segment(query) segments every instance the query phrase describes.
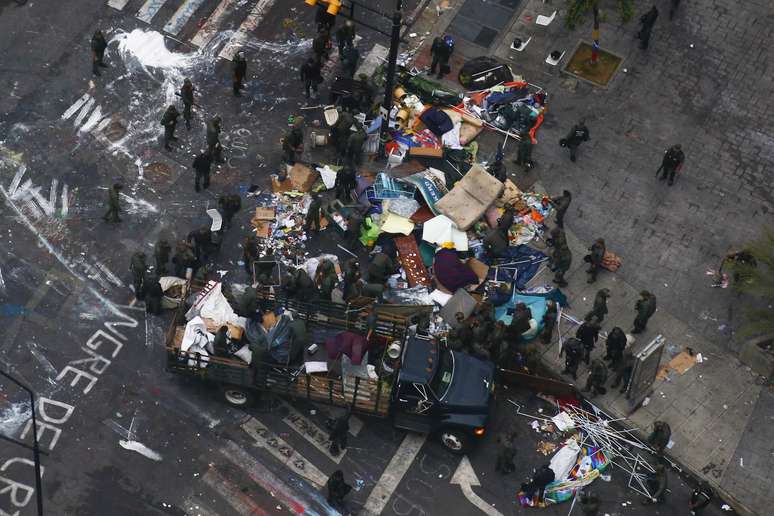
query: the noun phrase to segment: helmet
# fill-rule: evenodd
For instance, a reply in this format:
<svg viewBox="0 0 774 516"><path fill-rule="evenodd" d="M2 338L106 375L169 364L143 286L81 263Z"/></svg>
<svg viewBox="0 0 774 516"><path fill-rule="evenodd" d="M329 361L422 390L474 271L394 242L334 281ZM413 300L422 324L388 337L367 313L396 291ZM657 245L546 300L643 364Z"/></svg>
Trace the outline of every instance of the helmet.
<svg viewBox="0 0 774 516"><path fill-rule="evenodd" d="M443 41L444 39L444 43L448 46L451 47L454 45L454 41L452 37L449 35L445 35Z"/></svg>

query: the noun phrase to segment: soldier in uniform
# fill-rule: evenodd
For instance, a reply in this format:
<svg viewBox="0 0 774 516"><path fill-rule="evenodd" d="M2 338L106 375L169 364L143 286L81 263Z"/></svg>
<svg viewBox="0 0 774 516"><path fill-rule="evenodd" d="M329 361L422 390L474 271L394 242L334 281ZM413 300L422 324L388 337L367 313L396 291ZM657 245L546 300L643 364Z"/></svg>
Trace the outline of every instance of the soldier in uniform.
<svg viewBox="0 0 774 516"><path fill-rule="evenodd" d="M368 266L368 280L370 283L383 284L387 282L388 277L394 273L396 267L392 258L386 254L381 252L373 255Z"/></svg>
<svg viewBox="0 0 774 516"><path fill-rule="evenodd" d="M646 479L646 484L651 493L651 497L642 501L642 505L659 504L664 503L668 484L667 472L664 464L657 464L655 468L655 473L649 475Z"/></svg>
<svg viewBox="0 0 774 516"><path fill-rule="evenodd" d="M91 39L92 59L92 70L94 75L100 76L99 67L108 67L103 61L105 51L107 47L107 43L103 34L100 30L96 30Z"/></svg>
<svg viewBox="0 0 774 516"><path fill-rule="evenodd" d="M531 158L532 154L532 141L529 132L525 131L520 133L520 140L518 145L517 158L513 161L518 165L522 166L527 170L533 168L534 164Z"/></svg>
<svg viewBox="0 0 774 516"><path fill-rule="evenodd" d="M556 211L556 224L561 228L563 228L564 217L570 205L572 199L572 195L570 191L564 190L562 195L557 197L550 198L550 202L554 207Z"/></svg>
<svg viewBox="0 0 774 516"><path fill-rule="evenodd" d="M331 301L331 296L332 292L335 287L338 280L333 263L328 260L322 260L318 266L315 275L315 282L319 288L320 298L327 301Z"/></svg>
<svg viewBox="0 0 774 516"><path fill-rule="evenodd" d="M163 291L157 275L153 274L147 274L143 280L144 297L146 306L146 312L155 315L160 315L162 307L161 304L163 296Z"/></svg>
<svg viewBox="0 0 774 516"><path fill-rule="evenodd" d="M305 232L310 233L314 232L316 233L320 231L320 213L322 205L318 192L314 192L311 196L311 201L307 212L304 226Z"/></svg>
<svg viewBox="0 0 774 516"><path fill-rule="evenodd" d="M507 178L507 171L503 162L504 156L502 149L500 145L498 145L498 149L495 158L494 162L488 166L488 172L500 182L504 182Z"/></svg>
<svg viewBox="0 0 774 516"><path fill-rule="evenodd" d="M212 162L212 154L208 151L204 151L195 157L192 164L195 174L195 191L199 192L201 188L207 189L209 185L210 173Z"/></svg>
<svg viewBox="0 0 774 516"><path fill-rule="evenodd" d="M433 42L431 48L431 53L432 59L430 71L430 75L434 74L437 66L438 68L437 78L440 79L448 72L449 65L448 63L454 48L454 42L451 36L446 35L442 37L436 37Z"/></svg>
<svg viewBox="0 0 774 516"><path fill-rule="evenodd" d="M339 54L340 58L344 56L345 50L354 46L355 32L355 28L354 24L351 20L347 20L344 25L337 29L335 34L337 42Z"/></svg>
<svg viewBox="0 0 774 516"><path fill-rule="evenodd" d="M324 64L329 58L331 46L329 31L326 28L319 31L317 36L312 40L312 49L318 62Z"/></svg>
<svg viewBox="0 0 774 516"><path fill-rule="evenodd" d="M560 145L570 148L570 158L572 162L576 161L578 147L584 142L589 141L589 131L585 124L585 120L580 120L579 123L574 126L565 138L560 141Z"/></svg>
<svg viewBox="0 0 774 516"><path fill-rule="evenodd" d="M591 364L591 368L584 391L589 392L592 398L598 394L605 394L606 390L604 386L608 378L608 370L606 365L602 359L594 359Z"/></svg>
<svg viewBox="0 0 774 516"><path fill-rule="evenodd" d="M583 322L578 328L576 332L576 337L582 342L584 350L583 357L583 361L588 365L590 362L590 353L594 348L599 336L600 325L593 318L592 320Z"/></svg>
<svg viewBox="0 0 774 516"><path fill-rule="evenodd" d="M327 500L329 504L338 510L343 510L345 496L351 491L352 487L344 481L344 476L342 470L336 470L329 478L326 484L326 486L328 493Z"/></svg>
<svg viewBox="0 0 774 516"><path fill-rule="evenodd" d="M610 292L608 288L603 288L596 293L592 309L584 318L584 320L588 321L595 317L600 324L604 319L605 315L608 313L607 300L610 296Z"/></svg>
<svg viewBox="0 0 774 516"><path fill-rule="evenodd" d="M566 237L564 229L560 226L557 225L552 228L549 233L549 237L546 241L547 245L551 247L558 247L567 245Z"/></svg>
<svg viewBox="0 0 774 516"><path fill-rule="evenodd" d="M550 343L552 339L552 334L558 318L558 312L556 302L552 300L548 300L546 303L546 311L542 320L543 327L540 336L541 342L546 345Z"/></svg>
<svg viewBox="0 0 774 516"><path fill-rule="evenodd" d="M137 252L132 255L130 265L130 270L132 274L134 291L137 299L140 300L144 299L143 281L144 279L147 267L146 262L146 255L141 252Z"/></svg>
<svg viewBox="0 0 774 516"><path fill-rule="evenodd" d="M329 451L331 455L336 456L340 454L342 450L346 449L349 426L350 411L348 409L342 416L328 421L327 425L331 432L329 436L330 444Z"/></svg>
<svg viewBox="0 0 774 516"><path fill-rule="evenodd" d="M102 218L107 222L117 223L122 221L119 216L120 208L120 200L119 202L120 192L123 187L120 183L116 183L108 190L108 210Z"/></svg>
<svg viewBox="0 0 774 516"><path fill-rule="evenodd" d="M336 121L331 128L330 132L331 140L340 158L344 158L346 155L346 149L349 135L354 122L353 116L347 111L342 111Z"/></svg>
<svg viewBox="0 0 774 516"><path fill-rule="evenodd" d="M337 173L335 182L336 194L337 199L344 201L345 203L351 201L351 192L356 186L356 173L354 167L346 166Z"/></svg>
<svg viewBox="0 0 774 516"><path fill-rule="evenodd" d="M589 248L590 253L589 255L589 268L587 272L590 276L586 283L592 284L596 281L599 270L601 268L606 250L605 242L603 238L598 238Z"/></svg>
<svg viewBox="0 0 774 516"><path fill-rule="evenodd" d="M568 246L566 245L555 247L552 257L553 269L555 273L555 277L552 281L560 287L565 287L569 284L565 281L564 275L570 268L572 261L572 256Z"/></svg>
<svg viewBox="0 0 774 516"><path fill-rule="evenodd" d="M610 367L615 370L622 359L624 350L627 344L626 336L620 327L614 327L608 335L606 341L606 353L603 359L610 362Z"/></svg>
<svg viewBox="0 0 774 516"><path fill-rule="evenodd" d="M243 261L246 272L251 279L253 278L253 266L255 262L259 260L257 245L258 243L255 235L248 235L243 242Z"/></svg>
<svg viewBox="0 0 774 516"><path fill-rule="evenodd" d="M248 319L254 318L259 307L257 293L256 289L248 284L245 290L239 301L239 315Z"/></svg>
<svg viewBox="0 0 774 516"><path fill-rule="evenodd" d="M167 240L161 239L156 244L154 248L154 254L157 274L167 274L167 264L169 261L171 251L171 247Z"/></svg>
<svg viewBox="0 0 774 516"><path fill-rule="evenodd" d="M183 117L186 123L187 130L190 130L191 126L192 111L192 107L194 103L194 88L190 79L186 78L180 92L181 97L184 105Z"/></svg>
<svg viewBox="0 0 774 516"><path fill-rule="evenodd" d="M671 429L668 423L658 420L653 422L653 431L648 437L648 442L653 448L658 455L662 455L671 438Z"/></svg>
<svg viewBox="0 0 774 516"><path fill-rule="evenodd" d="M287 165L293 166L296 161L296 153L299 153L303 151L304 132L303 131L303 117L297 117L294 121L293 126L285 135L282 143L282 147L284 154L284 160Z"/></svg>
<svg viewBox="0 0 774 516"><path fill-rule="evenodd" d="M669 186L673 185L676 172L680 170L684 161L685 157L680 144L676 144L668 149L665 153L659 170L661 172L660 180L664 180L668 178L668 184Z"/></svg>
<svg viewBox="0 0 774 516"><path fill-rule="evenodd" d="M164 128L164 147L168 150L172 150L170 143L172 141L177 141L177 137L174 136L177 120L180 115L175 105L170 105L165 111L161 120L161 124Z"/></svg>
<svg viewBox="0 0 774 516"><path fill-rule="evenodd" d="M624 393L628 385L634 365L634 356L631 349L624 349L622 357L615 369L616 373L613 383L611 387L616 389L620 383L621 385L620 392Z"/></svg>
<svg viewBox="0 0 774 516"><path fill-rule="evenodd" d="M363 146L366 140L367 136L366 132L362 127L358 127L358 130L350 133L347 138L346 149L346 165L351 168L355 169L362 164Z"/></svg>
<svg viewBox="0 0 774 516"><path fill-rule="evenodd" d="M243 87L243 81L246 75L247 65L245 54L243 50L239 50L234 56L232 65L233 67L233 93L236 97L241 95L240 91Z"/></svg>
<svg viewBox="0 0 774 516"><path fill-rule="evenodd" d="M583 355L583 344L576 338L571 337L564 341L560 354L565 354L565 368L561 374L569 374L575 381L577 378L577 372L578 366Z"/></svg>
<svg viewBox="0 0 774 516"><path fill-rule="evenodd" d="M187 237L187 241L192 246L196 258L200 265L204 265L208 262L212 233L210 227L206 226L202 226L190 232Z"/></svg>
<svg viewBox="0 0 774 516"><path fill-rule="evenodd" d="M516 445L517 433L514 429L508 432L501 434L498 438L500 449L497 456L495 470L496 471L504 475L514 472L516 468L514 461L517 452Z"/></svg>
<svg viewBox="0 0 774 516"><path fill-rule="evenodd" d="M358 49L353 45L345 51L341 61L343 72L346 77L353 78L357 70L360 58L360 53Z"/></svg>
<svg viewBox="0 0 774 516"><path fill-rule="evenodd" d="M216 114L207 125L206 131L207 153L215 160L221 163L223 162L222 147L219 140L219 136L221 131L221 117Z"/></svg>
<svg viewBox="0 0 774 516"><path fill-rule="evenodd" d="M312 98L317 98L319 84L323 82L320 63L313 57L311 57L300 67L300 75L304 85L306 98L310 99L310 89L313 93Z"/></svg>
<svg viewBox="0 0 774 516"><path fill-rule="evenodd" d="M225 227L228 230L231 226L233 217L241 208L241 197L237 194L224 194L219 196L218 203L224 219Z"/></svg>
<svg viewBox="0 0 774 516"><path fill-rule="evenodd" d="M181 240L176 245L176 253L172 260L174 267L176 277L182 278L186 278L186 271L189 267L194 273L198 264L195 256L189 244L185 240Z"/></svg>
<svg viewBox="0 0 774 516"><path fill-rule="evenodd" d="M640 292L641 299L636 302L635 307L637 315L634 321L634 327L630 332L635 334L640 333L645 330L647 323L650 318L656 311L656 297L648 291L644 290Z"/></svg>

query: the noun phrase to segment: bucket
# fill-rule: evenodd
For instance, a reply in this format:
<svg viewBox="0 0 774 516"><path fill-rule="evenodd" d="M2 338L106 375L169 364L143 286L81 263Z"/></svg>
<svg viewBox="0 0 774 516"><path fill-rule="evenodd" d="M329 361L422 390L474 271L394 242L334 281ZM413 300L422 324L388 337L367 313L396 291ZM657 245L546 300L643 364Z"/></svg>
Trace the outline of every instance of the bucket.
<svg viewBox="0 0 774 516"><path fill-rule="evenodd" d="M333 126L337 121L339 117L339 114L335 106L331 105L324 108L324 115L326 122L329 126Z"/></svg>
<svg viewBox="0 0 774 516"><path fill-rule="evenodd" d="M328 135L324 133L319 133L312 131L310 135L311 139L312 148L322 147L328 145Z"/></svg>
<svg viewBox="0 0 774 516"><path fill-rule="evenodd" d="M400 101L407 93L403 87L399 86L393 90L393 94L394 98Z"/></svg>
<svg viewBox="0 0 774 516"><path fill-rule="evenodd" d="M396 116L396 120L400 125L405 126L408 124L409 114L409 110L406 108L401 108L398 112Z"/></svg>

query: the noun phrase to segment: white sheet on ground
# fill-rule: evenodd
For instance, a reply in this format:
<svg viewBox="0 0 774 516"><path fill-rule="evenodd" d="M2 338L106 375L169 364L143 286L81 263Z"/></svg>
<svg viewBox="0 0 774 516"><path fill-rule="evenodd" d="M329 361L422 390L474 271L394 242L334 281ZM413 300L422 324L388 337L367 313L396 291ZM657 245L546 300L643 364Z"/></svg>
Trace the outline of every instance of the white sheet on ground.
<svg viewBox="0 0 774 516"><path fill-rule="evenodd" d="M564 444L554 455L551 459L549 466L553 471L557 481L565 480L567 476L577 461L578 454L580 449L576 440L571 438L566 440Z"/></svg>
<svg viewBox="0 0 774 516"><path fill-rule="evenodd" d="M449 242L453 242L457 251L468 251L468 240L467 233L458 229L456 225L451 219L444 215L438 215L423 224L422 240L440 245Z"/></svg>

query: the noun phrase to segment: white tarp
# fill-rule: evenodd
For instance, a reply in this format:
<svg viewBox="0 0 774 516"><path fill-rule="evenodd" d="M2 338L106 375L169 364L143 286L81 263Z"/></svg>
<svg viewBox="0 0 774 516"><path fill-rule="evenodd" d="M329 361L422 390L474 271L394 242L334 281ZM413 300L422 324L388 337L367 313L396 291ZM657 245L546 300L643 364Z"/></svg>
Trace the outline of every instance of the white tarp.
<svg viewBox="0 0 774 516"><path fill-rule="evenodd" d="M187 323L181 344L180 351L201 355L200 363L202 367L206 367L209 360L209 354L213 351L212 343L214 340L214 335L208 332L205 323L201 317L196 316ZM197 365L197 361L193 358L189 358L188 364L191 366Z"/></svg>
<svg viewBox="0 0 774 516"><path fill-rule="evenodd" d="M246 319L237 315L225 297L222 293L222 283L216 283L214 287L202 297L200 296L185 316L190 320L197 316L211 320L217 327L227 324L231 324L244 329L246 324ZM208 286L212 285L211 281Z"/></svg>
<svg viewBox="0 0 774 516"><path fill-rule="evenodd" d="M577 461L578 454L580 449L576 440L572 438L566 440L564 444L554 455L551 459L549 466L555 474L555 480L560 481L565 480Z"/></svg>
<svg viewBox="0 0 774 516"><path fill-rule="evenodd" d="M444 215L439 215L423 223L422 240L440 245L446 242L453 242L457 251L468 251L468 238L466 232L459 230L456 225L451 219Z"/></svg>

